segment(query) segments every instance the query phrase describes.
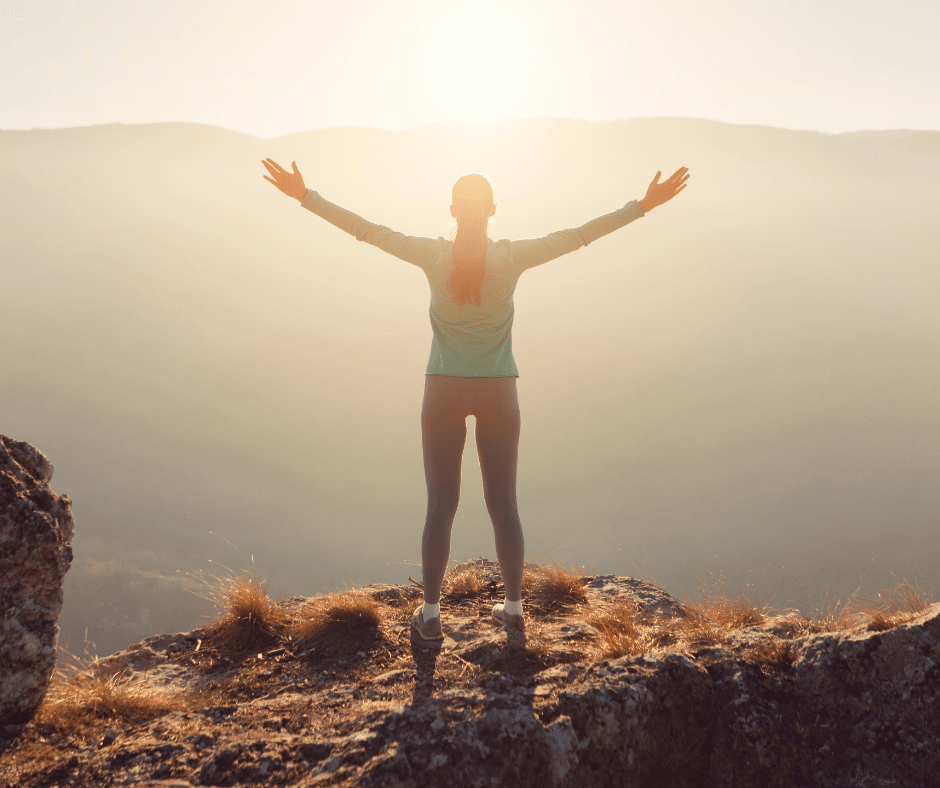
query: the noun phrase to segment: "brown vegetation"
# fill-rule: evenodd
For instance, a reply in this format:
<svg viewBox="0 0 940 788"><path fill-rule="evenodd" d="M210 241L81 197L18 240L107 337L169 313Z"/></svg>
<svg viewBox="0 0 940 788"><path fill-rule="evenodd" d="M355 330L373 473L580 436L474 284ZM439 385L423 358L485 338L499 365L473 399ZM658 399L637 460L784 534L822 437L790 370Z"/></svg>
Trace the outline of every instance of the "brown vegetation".
<svg viewBox="0 0 940 788"><path fill-rule="evenodd" d="M704 619L710 620L722 630L727 631L763 624L766 620L767 605L756 605L743 595L735 596L726 595L723 582L715 593L709 594L704 585L700 580L700 586L702 597L701 602L695 603L689 603L688 607L700 616L696 619L699 623Z"/></svg>
<svg viewBox="0 0 940 788"><path fill-rule="evenodd" d="M348 591L314 599L303 608L300 620L294 623L291 635L303 648L314 650L336 650L351 652L374 646L383 638L383 616L378 603L372 598L364 594Z"/></svg>
<svg viewBox="0 0 940 788"><path fill-rule="evenodd" d="M446 594L451 597L461 597L479 594L483 589L484 585L480 565L476 562L471 561L455 567L445 576L445 582Z"/></svg>
<svg viewBox="0 0 940 788"><path fill-rule="evenodd" d="M523 577L523 589L528 607L538 612L547 612L585 603L588 599L584 588L591 579L572 568L566 567L553 561L551 566L540 564L530 564L525 567Z"/></svg>
<svg viewBox="0 0 940 788"><path fill-rule="evenodd" d="M267 593L268 583L257 579L249 569L245 575L215 578L215 585L211 585L208 597L214 601L221 610L221 614L206 625L209 631L207 644L215 648L237 653L265 648L274 644L285 634L291 618L279 602L270 598Z"/></svg>
<svg viewBox="0 0 940 788"><path fill-rule="evenodd" d="M778 673L792 666L795 656L793 642L785 640L770 639L754 647L747 652L748 658L769 673Z"/></svg>
<svg viewBox="0 0 940 788"><path fill-rule="evenodd" d="M594 646L594 657L599 660L614 659L622 656L642 654L656 650L656 640L654 630L642 624L638 606L632 601L618 600L591 611L585 619L586 623L598 631L598 636Z"/></svg>
<svg viewBox="0 0 940 788"><path fill-rule="evenodd" d="M90 666L87 670L77 674L67 682L53 683L39 712L39 719L57 727L71 728L81 724L81 720L98 719L151 719L162 716L170 712L191 707L195 696L137 688L128 674L120 673L109 676L95 666Z"/></svg>
<svg viewBox="0 0 940 788"><path fill-rule="evenodd" d="M932 603L932 598L929 593L920 591L916 584L913 588L908 581L904 580L893 590L877 594L878 599L862 606L863 612L871 619L867 629L871 631L883 631L908 622L922 614ZM893 597L898 594L898 601Z"/></svg>
<svg viewBox="0 0 940 788"><path fill-rule="evenodd" d="M205 701L205 693L195 690L185 693L166 690L151 689L135 685L131 676L124 671L112 673L105 669L96 656L90 658L86 641L84 656L79 659L63 648L63 663L54 673L44 700L35 717L36 724L52 731L71 733L100 727L101 722L155 719L173 711L191 709Z"/></svg>
<svg viewBox="0 0 940 788"><path fill-rule="evenodd" d="M687 650L721 644L728 632L765 623L769 619L767 606L754 604L744 595L727 595L723 588L709 595L702 583L702 601L687 603L688 616L654 619L641 616L638 605L629 601L619 600L593 608L584 620L598 632L594 645L594 657L601 660L668 649ZM863 624L867 618L869 631L882 631L910 621L925 611L932 603L930 595L903 581L896 601L893 592L879 593L876 599L856 610L854 594L841 608L826 608L809 616L798 614L781 623L781 630L786 633L783 639L769 641L751 649L748 657L771 671L778 671L791 664L794 657L789 639L809 634L843 631Z"/></svg>
<svg viewBox="0 0 940 788"><path fill-rule="evenodd" d="M792 638L862 626L878 631L908 622L929 607L929 596L904 581L896 591L882 593L857 609L854 595L842 608L807 616L797 611L777 616L744 595L702 589L701 599L683 604L683 613L657 614L624 591L618 596L591 595L591 606L585 605L590 578L560 564L525 566L527 641L524 649L495 648L497 632L488 611L502 596L498 565L481 559L456 566L447 577L446 615L460 621L465 633L478 631L486 644L459 650L459 639L438 650L417 647L409 638L409 619L421 594L418 587L348 590L306 601L277 602L253 574L216 581L210 595L222 609L205 631L165 652L169 660L199 671L205 691L171 692L154 682L138 682L106 660L85 658L58 672L30 728L3 757L2 769L26 787L38 788L55 769L62 769L74 752L103 753L81 757L102 761L94 779L110 773L108 737L123 740L167 713L267 697L286 688L299 689L313 705L286 716L281 708L275 721L260 718L251 724L301 727L312 707L326 719L352 719L374 702L414 702L437 692L500 683L506 675L527 679L552 666L671 651L707 662L712 658L703 648L730 644L733 630L763 626L739 646L739 655L773 676L791 670L798 649ZM693 725L664 749L654 770L659 778L694 780L699 746ZM180 741L199 734L200 721L176 714L171 724ZM340 703L333 687L343 685L351 701ZM535 697L535 704L544 703L548 694ZM317 660L297 659L310 653ZM274 648L258 648L259 641Z"/></svg>

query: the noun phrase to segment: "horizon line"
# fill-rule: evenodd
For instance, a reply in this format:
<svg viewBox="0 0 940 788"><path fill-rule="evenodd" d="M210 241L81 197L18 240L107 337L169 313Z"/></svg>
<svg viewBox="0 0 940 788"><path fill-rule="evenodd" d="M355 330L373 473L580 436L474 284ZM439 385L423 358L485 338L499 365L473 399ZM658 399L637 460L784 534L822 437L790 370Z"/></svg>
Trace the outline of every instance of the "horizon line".
<svg viewBox="0 0 940 788"><path fill-rule="evenodd" d="M268 137L262 137L237 129L205 122L180 120L133 123L118 121L72 126L16 128L0 128L0 132L65 131L113 126L138 126L183 125L205 126L243 135L267 142L313 132L352 130L363 130L385 132L391 134L403 134L438 127L458 129L495 129L501 126L530 122L553 122L566 121L596 125L600 124L642 121L690 121L742 127L771 129L834 136L855 134L904 132L913 133L940 133L938 129L915 129L900 127L885 129L861 129L852 131L830 132L809 129L778 126L756 123L742 123L691 116L640 116L595 120L583 118L556 116L526 116L487 121L453 120L434 121L406 128L396 129L377 126L347 125L317 127Z"/></svg>

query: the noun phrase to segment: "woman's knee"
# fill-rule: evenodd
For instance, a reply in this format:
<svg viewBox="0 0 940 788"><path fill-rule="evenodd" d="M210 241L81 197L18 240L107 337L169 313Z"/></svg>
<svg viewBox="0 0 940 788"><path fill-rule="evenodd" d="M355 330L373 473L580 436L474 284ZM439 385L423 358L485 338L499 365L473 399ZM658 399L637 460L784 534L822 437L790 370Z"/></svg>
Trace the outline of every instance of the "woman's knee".
<svg viewBox="0 0 940 788"><path fill-rule="evenodd" d="M445 522L449 525L455 517L459 503L459 489L457 492L449 495L434 494L428 496L427 515L427 522L440 523Z"/></svg>
<svg viewBox="0 0 940 788"><path fill-rule="evenodd" d="M519 521L519 516L516 498L514 493L511 495L501 494L497 496L489 495L485 495L485 501L489 515L495 527L508 523L513 525Z"/></svg>

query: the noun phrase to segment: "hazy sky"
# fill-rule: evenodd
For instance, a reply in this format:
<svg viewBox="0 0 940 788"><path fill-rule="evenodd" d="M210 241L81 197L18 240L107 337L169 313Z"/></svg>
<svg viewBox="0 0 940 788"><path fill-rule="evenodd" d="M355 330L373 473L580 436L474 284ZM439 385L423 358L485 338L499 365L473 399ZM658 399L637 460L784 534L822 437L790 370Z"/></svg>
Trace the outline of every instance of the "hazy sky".
<svg viewBox="0 0 940 788"><path fill-rule="evenodd" d="M88 0L84 2L0 2L0 129L56 128L108 123L197 122L225 127L266 138L324 127L365 126L402 130L444 120L490 121L513 117L567 117L594 120L639 117L679 116L836 133L872 129L940 129L940 46L940 4L935 0L648 0L341 0L201 0L197 2L154 2L139 0Z"/></svg>

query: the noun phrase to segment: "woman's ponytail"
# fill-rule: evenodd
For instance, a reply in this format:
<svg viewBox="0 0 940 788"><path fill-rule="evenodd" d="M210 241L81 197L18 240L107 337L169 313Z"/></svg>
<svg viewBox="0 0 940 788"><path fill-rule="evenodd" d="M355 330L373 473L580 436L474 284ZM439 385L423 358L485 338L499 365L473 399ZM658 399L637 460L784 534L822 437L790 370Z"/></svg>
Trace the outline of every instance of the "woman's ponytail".
<svg viewBox="0 0 940 788"><path fill-rule="evenodd" d="M447 282L448 288L454 295L459 306L471 301L476 305L481 304L481 289L484 277L488 238L487 233L488 221L493 209L492 189L488 181L482 175L468 174L458 179L453 188L453 212L457 221L457 229L453 247L454 268Z"/></svg>
<svg viewBox="0 0 940 788"><path fill-rule="evenodd" d="M481 288L484 276L487 241L487 217L467 217L459 220L453 248L454 269L447 282L447 287L456 297L459 306L471 300L478 306L481 301Z"/></svg>

